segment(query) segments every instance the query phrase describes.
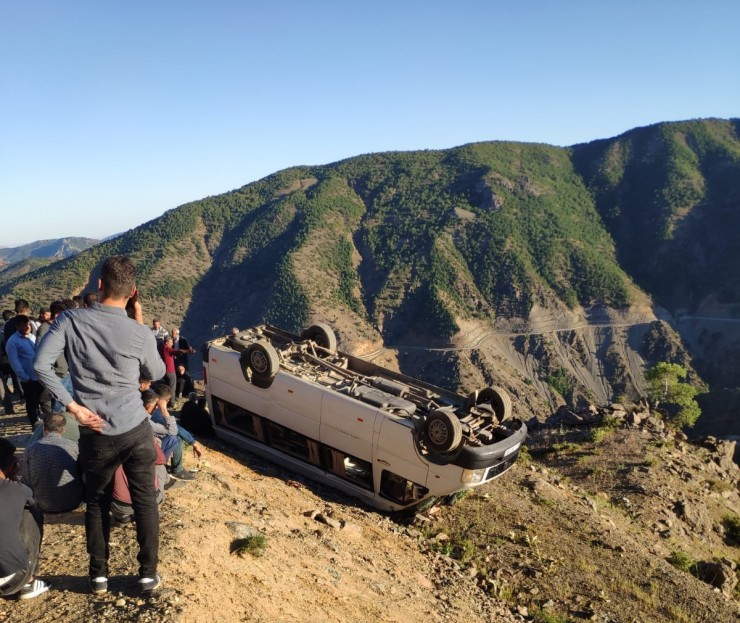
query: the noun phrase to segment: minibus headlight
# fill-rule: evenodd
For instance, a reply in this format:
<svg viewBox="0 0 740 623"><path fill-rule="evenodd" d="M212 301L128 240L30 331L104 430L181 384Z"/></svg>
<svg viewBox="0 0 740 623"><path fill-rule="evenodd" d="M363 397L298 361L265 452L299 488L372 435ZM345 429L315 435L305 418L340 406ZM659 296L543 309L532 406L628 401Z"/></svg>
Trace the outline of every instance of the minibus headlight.
<svg viewBox="0 0 740 623"><path fill-rule="evenodd" d="M478 483L482 481L486 470L475 470L463 469L461 477L461 483L472 484Z"/></svg>

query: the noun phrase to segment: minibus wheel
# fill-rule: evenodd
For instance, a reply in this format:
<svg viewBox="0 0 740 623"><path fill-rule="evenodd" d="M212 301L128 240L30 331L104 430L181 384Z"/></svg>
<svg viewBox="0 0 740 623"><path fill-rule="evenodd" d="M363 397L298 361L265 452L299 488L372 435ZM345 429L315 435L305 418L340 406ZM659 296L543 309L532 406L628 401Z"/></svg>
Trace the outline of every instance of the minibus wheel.
<svg viewBox="0 0 740 623"><path fill-rule="evenodd" d="M241 354L240 359L243 367L245 364L251 373L251 381L256 385L260 382L261 387L265 381L271 382L279 368L279 358L277 352L270 342L266 340L262 340L252 344Z"/></svg>
<svg viewBox="0 0 740 623"><path fill-rule="evenodd" d="M313 341L319 346L326 349L332 353L336 353L337 347L337 339L335 334L331 327L323 323L318 323L306 329L302 332L301 337L304 340L309 340Z"/></svg>
<svg viewBox="0 0 740 623"><path fill-rule="evenodd" d="M443 410L436 410L425 419L423 431L423 439L427 449L434 452L441 453L448 452L458 447L462 440L462 427L459 419L455 415Z"/></svg>
<svg viewBox="0 0 740 623"><path fill-rule="evenodd" d="M469 410L472 406L486 403L490 403L494 411L498 421L502 422L510 418L512 414L512 402L508 392L502 388L497 386L492 386L479 391L474 392L470 394L466 402L466 410Z"/></svg>

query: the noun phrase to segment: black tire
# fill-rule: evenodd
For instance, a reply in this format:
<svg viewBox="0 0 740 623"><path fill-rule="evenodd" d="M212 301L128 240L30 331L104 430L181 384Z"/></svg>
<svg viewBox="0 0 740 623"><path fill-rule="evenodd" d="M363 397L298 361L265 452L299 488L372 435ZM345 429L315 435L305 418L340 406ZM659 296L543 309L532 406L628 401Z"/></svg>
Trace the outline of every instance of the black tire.
<svg viewBox="0 0 740 623"><path fill-rule="evenodd" d="M510 396L503 388L496 386L492 386L482 390L479 392L475 392L469 396L466 405L467 409L474 405L478 405L489 402L491 405L499 422L503 422L511 417L513 410L512 402Z"/></svg>
<svg viewBox="0 0 740 623"><path fill-rule="evenodd" d="M423 430L423 441L428 450L438 453L443 453L448 452L458 447L462 441L462 426L460 421L454 414L441 410L436 410L425 419Z"/></svg>
<svg viewBox="0 0 740 623"><path fill-rule="evenodd" d="M326 349L332 353L336 353L337 347L337 339L333 330L327 325L323 323L318 323L302 331L301 338L304 340L309 340L314 341L317 345Z"/></svg>
<svg viewBox="0 0 740 623"><path fill-rule="evenodd" d="M269 386L277 373L279 366L279 358L277 352L270 342L266 340L261 340L251 345L244 351L240 354L240 360L244 374L255 385L259 387L265 387Z"/></svg>
<svg viewBox="0 0 740 623"><path fill-rule="evenodd" d="M251 382L253 386L262 389L267 389L271 386L273 382L275 377L264 377L258 376L253 374L251 378Z"/></svg>

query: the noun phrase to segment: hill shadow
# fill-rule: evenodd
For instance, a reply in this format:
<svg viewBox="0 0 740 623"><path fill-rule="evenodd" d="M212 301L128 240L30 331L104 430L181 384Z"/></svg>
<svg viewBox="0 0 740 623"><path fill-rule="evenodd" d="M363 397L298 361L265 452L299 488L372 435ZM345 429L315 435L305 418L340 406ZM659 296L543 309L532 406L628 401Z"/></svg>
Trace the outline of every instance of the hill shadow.
<svg viewBox="0 0 740 623"><path fill-rule="evenodd" d="M262 322L268 302L273 291L277 266L293 246L298 225L294 220L282 233L271 240L267 245L247 256L241 262L231 263L229 257L233 251L238 232L232 232L221 241L214 255L213 264L193 289L191 301L182 323L182 331L191 337L191 344L196 348L205 341L228 333L232 327L244 328ZM240 227L240 232L268 214L267 205Z"/></svg>

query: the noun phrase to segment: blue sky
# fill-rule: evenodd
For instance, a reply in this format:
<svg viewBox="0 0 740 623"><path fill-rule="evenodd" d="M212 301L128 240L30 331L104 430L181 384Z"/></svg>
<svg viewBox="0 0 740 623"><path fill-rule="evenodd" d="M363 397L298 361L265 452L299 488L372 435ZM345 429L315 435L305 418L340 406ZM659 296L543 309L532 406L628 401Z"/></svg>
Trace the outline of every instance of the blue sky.
<svg viewBox="0 0 740 623"><path fill-rule="evenodd" d="M583 1L405 1L360 3L332 1L137 1L54 1L0 2L0 246L15 246L36 240L66 236L104 237L136 226L186 202L231 190L292 165L326 163L367 152L449 147L475 141L508 140L568 145L618 135L632 128L661 121L740 116L739 1L624 0L618 3Z"/></svg>

